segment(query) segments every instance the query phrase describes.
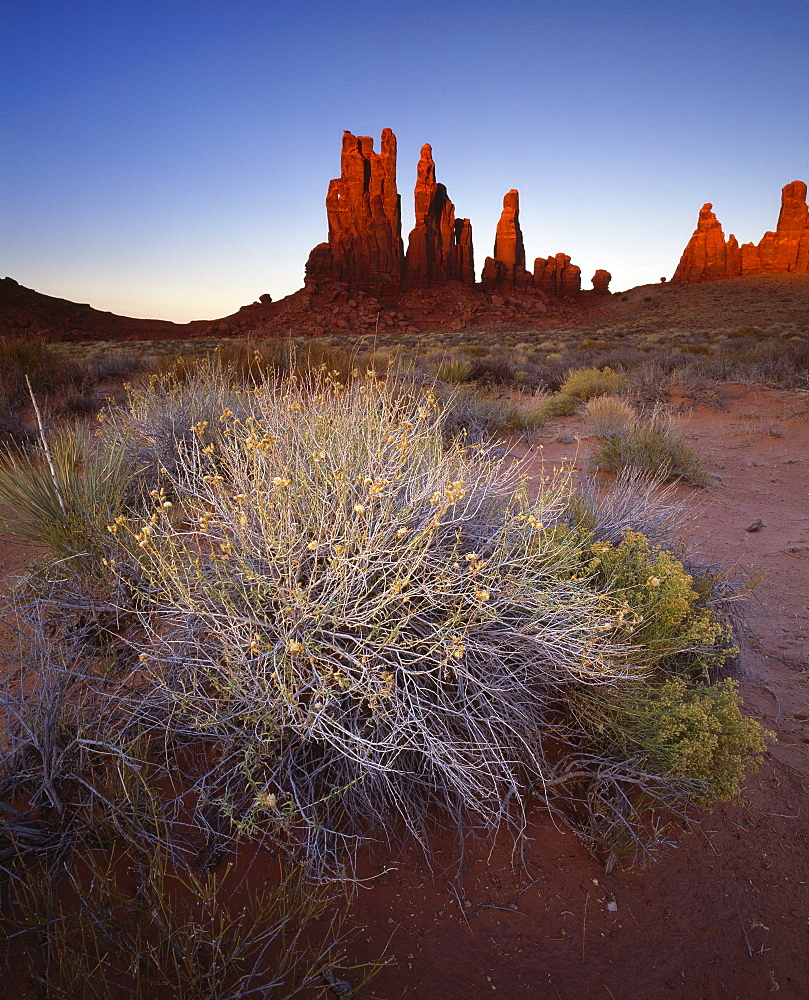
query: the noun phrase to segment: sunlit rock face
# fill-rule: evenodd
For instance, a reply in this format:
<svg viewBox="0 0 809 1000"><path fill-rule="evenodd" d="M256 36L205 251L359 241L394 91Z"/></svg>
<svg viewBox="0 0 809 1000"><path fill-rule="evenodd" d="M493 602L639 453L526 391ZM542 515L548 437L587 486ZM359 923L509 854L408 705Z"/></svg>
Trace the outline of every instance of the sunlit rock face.
<svg viewBox="0 0 809 1000"><path fill-rule="evenodd" d="M438 182L430 144L421 148L414 191L415 222L405 255L401 235L401 209L396 183L396 138L390 129L383 130L380 154L373 151L373 139L344 132L340 177L330 182L326 202L329 230L328 240L312 249L306 267L306 286L311 290L324 282L339 282L370 291L420 289L455 282L475 286L472 226L469 219L455 219L455 208L444 185ZM524 289L539 301L546 296L571 300L577 299L581 286L581 271L562 253L542 261L538 276L526 270L526 257L519 217L519 192L513 189L505 194L492 257L486 258L480 282L485 291Z"/></svg>
<svg viewBox="0 0 809 1000"><path fill-rule="evenodd" d="M369 288L396 288L401 284L404 258L401 230L400 200L396 185L396 137L389 128L382 131L380 154L374 151L372 138L344 132L341 159L341 176L330 183L326 200L329 233L327 242L314 248L307 263L306 274L308 280L327 279Z"/></svg>
<svg viewBox="0 0 809 1000"><path fill-rule="evenodd" d="M486 258L481 280L482 285L488 289L498 286L525 287L533 284L533 277L525 269L526 258L523 237L519 220L519 192L513 188L504 196L502 212L497 226L493 256Z"/></svg>
<svg viewBox="0 0 809 1000"><path fill-rule="evenodd" d="M609 272L603 269L597 269L592 279L593 292L598 295L609 295L609 286L612 276Z"/></svg>
<svg viewBox="0 0 809 1000"><path fill-rule="evenodd" d="M533 275L535 284L548 296L563 299L578 299L581 289L581 269L576 265L572 264L570 256L562 252L544 259L538 257L534 263Z"/></svg>
<svg viewBox="0 0 809 1000"><path fill-rule="evenodd" d="M732 233L727 240L710 204L704 205L699 215L698 225L685 249L672 279L676 283L687 284L755 274L780 273L809 274L809 209L807 205L807 185L800 181L795 181L782 188L782 202L776 231L766 233L758 244L747 243L740 246Z"/></svg>

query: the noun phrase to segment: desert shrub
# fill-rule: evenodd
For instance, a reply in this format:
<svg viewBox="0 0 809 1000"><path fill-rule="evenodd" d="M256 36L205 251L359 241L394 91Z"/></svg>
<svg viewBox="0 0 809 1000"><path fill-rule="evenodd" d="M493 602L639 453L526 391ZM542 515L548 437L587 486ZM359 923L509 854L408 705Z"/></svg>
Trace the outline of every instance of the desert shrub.
<svg viewBox="0 0 809 1000"><path fill-rule="evenodd" d="M480 391L473 387L463 387L448 393L438 393L436 397L441 410L441 422L444 434L449 440L462 435L468 443L477 443L488 440L495 435L517 432L529 435L542 426L546 418L543 401L530 397L496 397Z"/></svg>
<svg viewBox="0 0 809 1000"><path fill-rule="evenodd" d="M552 419L557 417L574 415L581 408L582 404L595 397L611 395L620 391L627 385L627 377L606 367L603 370L578 368L569 371L556 394L545 400L542 409L543 419Z"/></svg>
<svg viewBox="0 0 809 1000"><path fill-rule="evenodd" d="M469 380L486 385L504 385L512 383L515 378L515 368L506 357L491 355L475 363L469 375Z"/></svg>
<svg viewBox="0 0 809 1000"><path fill-rule="evenodd" d="M703 680L707 678L709 669L725 659L729 652L735 652L728 623L723 624L705 604L693 577L681 560L664 548L652 546L646 536L636 531L626 530L618 544L594 540L588 547L588 571L614 596L616 613L621 619L624 641L640 650L644 664L657 664L666 661L670 670L676 665Z"/></svg>
<svg viewBox="0 0 809 1000"><path fill-rule="evenodd" d="M584 369L575 369L569 373L559 389L560 393L571 397L582 402L598 396L613 395L623 390L627 384L627 379L624 374L616 372L606 366L601 370L596 368Z"/></svg>
<svg viewBox="0 0 809 1000"><path fill-rule="evenodd" d="M565 393L560 392L544 400L541 411L544 419L552 419L554 418L573 415L578 412L581 405L581 401L574 397Z"/></svg>
<svg viewBox="0 0 809 1000"><path fill-rule="evenodd" d="M528 795L537 797L594 843L618 836L609 803L628 796L619 825L640 851L649 847L647 809L686 807L715 794L701 772L665 773L655 744L618 752L617 722L600 737L601 694L656 701L672 677L698 692L708 668L729 652L731 639L710 576L700 575L676 552L671 499L657 484L625 473L605 498L591 482L580 494L568 474L542 480L530 497L516 467L503 467L492 450L446 434L446 410L433 390L397 378L384 383L372 373L345 384L322 371L307 379L264 380L245 390L213 367L178 385L158 378L131 396L125 412L107 415L101 431L155 448L155 426L169 427L180 412L188 432L171 438L153 462L156 486L122 507L98 535L97 577L91 592L68 578L49 579L47 598L15 598L15 614L29 623L40 664L59 659L75 721L57 731L77 734L41 783L43 797L76 787L76 775L110 801L90 775L89 748L102 745L121 761L143 759L142 733L205 838L223 843L268 832L316 865L350 856L361 837L415 833L427 847L434 822L489 835L510 824L519 835ZM33 732L32 714L51 720L51 710L32 705L20 730ZM14 759L47 759L48 738Z"/></svg>
<svg viewBox="0 0 809 1000"><path fill-rule="evenodd" d="M678 478L704 488L709 484L710 479L703 460L684 440L673 420L659 412L655 412L649 417L640 417L622 433L605 438L589 459L593 467L617 472L626 467L664 479Z"/></svg>
<svg viewBox="0 0 809 1000"><path fill-rule="evenodd" d="M628 428L636 418L637 414L633 407L622 399L611 396L598 396L589 400L584 409L584 414L591 431L596 437L605 437L620 433Z"/></svg>
<svg viewBox="0 0 809 1000"><path fill-rule="evenodd" d="M43 411L54 416L85 414L97 406L93 390L94 376L86 366L60 356L57 347L40 340L29 340L0 336L0 433L10 443L26 443L33 439L26 431L23 415L30 408L31 402L26 376L30 382L31 388Z"/></svg>
<svg viewBox="0 0 809 1000"><path fill-rule="evenodd" d="M647 686L638 686L631 690L619 683L609 692L600 691L587 701L587 718L596 728L598 743L606 738L617 756L629 759L640 753L651 770L659 775L690 784L692 801L702 806L739 798L745 773L756 768L765 748L765 740L775 738L742 713L736 682L730 678L713 685L702 683L690 684L682 677L675 676Z"/></svg>

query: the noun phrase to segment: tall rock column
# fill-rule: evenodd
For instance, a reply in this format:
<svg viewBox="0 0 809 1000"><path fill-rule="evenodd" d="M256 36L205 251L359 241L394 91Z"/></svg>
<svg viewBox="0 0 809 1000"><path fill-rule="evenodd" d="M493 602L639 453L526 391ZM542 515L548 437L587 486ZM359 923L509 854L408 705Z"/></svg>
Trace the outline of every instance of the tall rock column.
<svg viewBox="0 0 809 1000"><path fill-rule="evenodd" d="M508 268L525 268L525 254L523 238L519 222L519 193L516 189L512 189L504 196L502 213L497 226L494 249L494 258L505 263Z"/></svg>
<svg viewBox="0 0 809 1000"><path fill-rule="evenodd" d="M800 181L795 181L783 187L781 207L776 231L766 233L758 245L760 273L785 273L792 272L809 275L809 209L807 205L807 184Z"/></svg>
<svg viewBox="0 0 809 1000"><path fill-rule="evenodd" d="M401 214L400 201L396 186L397 139L389 128L382 131L381 153L374 152L372 138L344 132L341 159L341 177L330 182L326 200L329 230L328 243L315 246L307 263L307 281L327 278L369 288L397 287L401 284L404 258L401 230Z"/></svg>
<svg viewBox="0 0 809 1000"><path fill-rule="evenodd" d="M487 287L499 284L522 286L532 283L531 275L525 269L525 252L523 238L519 222L519 192L513 188L504 196L502 212L497 226L493 257L486 259L482 276L482 284Z"/></svg>
<svg viewBox="0 0 809 1000"><path fill-rule="evenodd" d="M474 274L472 262L471 227L467 219L456 223L454 207L443 184L437 183L431 145L425 144L422 148L417 170L417 179L414 192L416 225L410 234L405 262L405 280L408 285L420 287L443 283L449 280L458 280L474 284Z"/></svg>
<svg viewBox="0 0 809 1000"><path fill-rule="evenodd" d="M454 244L454 258L455 272L449 275L466 284L475 285L474 257L471 220L467 219L460 219L455 221Z"/></svg>

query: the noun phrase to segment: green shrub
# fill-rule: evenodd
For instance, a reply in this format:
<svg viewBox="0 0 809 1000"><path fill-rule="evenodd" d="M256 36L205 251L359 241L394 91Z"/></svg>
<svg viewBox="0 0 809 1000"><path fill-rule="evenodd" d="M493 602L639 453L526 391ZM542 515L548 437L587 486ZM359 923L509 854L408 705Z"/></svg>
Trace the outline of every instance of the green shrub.
<svg viewBox="0 0 809 1000"><path fill-rule="evenodd" d="M612 741L615 754L630 759L641 753L648 768L660 776L683 782L690 788L689 796L694 803L704 807L720 801L737 799L741 793L742 782L746 772L757 767L768 740L775 738L755 721L743 715L736 682L730 678L712 686L703 683L689 684L683 677L668 677L663 680L634 688L618 685L611 694L601 699L597 709L592 702L588 707L589 720L597 722L598 742Z"/></svg>
<svg viewBox="0 0 809 1000"><path fill-rule="evenodd" d="M722 663L730 653L735 653L728 625L721 622L705 603L692 575L681 561L666 549L652 546L645 535L628 529L618 544L593 541L586 550L587 570L599 584L607 589L618 617L623 640L635 648L643 666L666 664L670 670L677 661L698 678L706 679L710 668Z"/></svg>
<svg viewBox="0 0 809 1000"><path fill-rule="evenodd" d="M575 415L578 411L582 401L566 393L559 392L544 401L541 408L542 417L547 420L552 418Z"/></svg>
<svg viewBox="0 0 809 1000"><path fill-rule="evenodd" d="M598 396L613 395L623 390L628 385L628 378L623 374L614 371L606 366L602 371L596 368L582 369L575 369L569 373L559 389L560 393L566 395L583 402Z"/></svg>

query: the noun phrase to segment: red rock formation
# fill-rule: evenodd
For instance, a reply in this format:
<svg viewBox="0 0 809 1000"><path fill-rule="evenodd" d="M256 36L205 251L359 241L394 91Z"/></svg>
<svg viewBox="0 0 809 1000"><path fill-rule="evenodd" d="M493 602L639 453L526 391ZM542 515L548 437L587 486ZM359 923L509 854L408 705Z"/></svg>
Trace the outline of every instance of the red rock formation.
<svg viewBox="0 0 809 1000"><path fill-rule="evenodd" d="M455 222L454 240L455 244L455 264L457 268L457 275L452 275L465 284L475 285L474 257L471 220L467 219L460 219Z"/></svg>
<svg viewBox="0 0 809 1000"><path fill-rule="evenodd" d="M727 252L723 229L713 212L711 203L707 203L700 210L698 224L682 256L679 264L672 278L673 282L685 284L714 280L726 276ZM734 236L730 239L738 247Z"/></svg>
<svg viewBox="0 0 809 1000"><path fill-rule="evenodd" d="M571 259L569 255L559 253L546 259L537 258L534 263L534 283L548 296L563 299L578 299L581 289L581 269L576 265L571 264Z"/></svg>
<svg viewBox="0 0 809 1000"><path fill-rule="evenodd" d="M603 269L597 269L592 279L593 292L599 295L605 295L609 294L609 286L612 276L609 272Z"/></svg>
<svg viewBox="0 0 809 1000"><path fill-rule="evenodd" d="M497 226L493 257L486 257L481 282L485 288L501 285L523 287L532 284L533 279L525 268L525 254L523 238L519 222L519 192L513 188L504 196L502 212Z"/></svg>
<svg viewBox="0 0 809 1000"><path fill-rule="evenodd" d="M684 252L672 280L681 284L696 283L727 277L767 273L790 273L809 274L809 210L807 206L807 184L796 180L782 189L782 203L776 231L766 233L758 245L748 243L741 246L732 234L725 242L722 228L711 209L711 204L706 204L700 212L698 226Z"/></svg>
<svg viewBox="0 0 809 1000"><path fill-rule="evenodd" d="M455 220L454 204L449 200L446 187L435 180L435 167L430 144L424 144L418 166L415 190L415 227L410 233L405 264L405 281L409 286L422 287L443 283L449 280L460 280L466 283L474 283L471 229L470 220Z"/></svg>
<svg viewBox="0 0 809 1000"><path fill-rule="evenodd" d="M495 260L502 261L509 268L525 268L525 253L522 233L519 222L519 194L516 189L512 189L504 196L503 208L496 232L494 251Z"/></svg>
<svg viewBox="0 0 809 1000"><path fill-rule="evenodd" d="M326 202L329 230L328 243L318 245L311 253L306 269L307 282L328 279L370 288L398 287L401 282L404 256L401 235L400 199L396 187L396 139L390 128L382 131L381 153L374 152L372 138L344 132L341 161L341 177L330 182Z"/></svg>

